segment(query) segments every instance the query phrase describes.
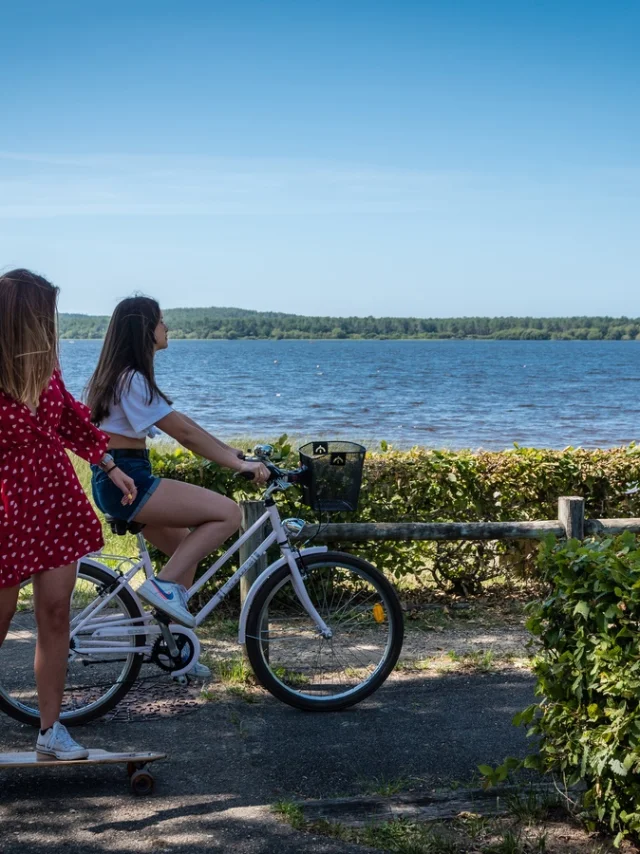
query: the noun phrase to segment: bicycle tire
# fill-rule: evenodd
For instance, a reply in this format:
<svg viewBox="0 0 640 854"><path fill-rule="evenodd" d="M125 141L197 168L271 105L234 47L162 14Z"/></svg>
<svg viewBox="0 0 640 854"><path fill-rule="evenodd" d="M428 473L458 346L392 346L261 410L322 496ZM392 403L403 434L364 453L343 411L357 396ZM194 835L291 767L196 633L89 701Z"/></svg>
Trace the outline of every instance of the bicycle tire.
<svg viewBox="0 0 640 854"><path fill-rule="evenodd" d="M83 708L65 709L64 698L60 719L65 726L75 726L85 724L104 715L120 702L129 691L138 677L142 664L142 654L129 653L118 679L103 695ZM10 691L3 685L3 678L0 673L0 710L17 721L36 727L40 726L39 712L36 707L27 705L11 695ZM113 581L113 575L106 570L87 563L80 563L78 570L78 578L95 583L97 589L110 585ZM114 599L119 600L122 609L130 619L140 619L143 614L130 592L122 587ZM133 635L134 646L145 646L145 635ZM11 625L6 639L10 641ZM29 586L30 580L21 586ZM67 681L70 674L67 670Z"/></svg>
<svg viewBox="0 0 640 854"><path fill-rule="evenodd" d="M381 572L363 559L338 551L299 557L298 564L305 577L305 585L317 609L334 632L341 631L339 621L334 615L333 625L329 611L337 588L333 588L331 604L327 602L327 591L325 587L324 604L314 600L314 589L319 586L321 570L336 566L369 582L375 592L376 602L380 602L388 629L388 637L382 656L366 679L335 695L311 695L311 686L317 684L318 677L310 666L308 655L301 671L288 671L282 663L284 654L273 656L277 636L290 645L304 634L303 644L315 638L321 651L324 642L292 589L290 568L285 565L264 582L257 592L247 616L246 652L255 675L260 684L278 699L296 708L307 711L338 711L360 702L379 688L393 670L402 648L404 633L404 624L401 606L394 588ZM291 605L292 613L296 602L301 620L307 619L307 631L297 628L298 635L293 635L282 628L279 635L272 627L278 619L284 628L286 621L285 607ZM367 610L360 606L360 612L348 617L352 625L367 618ZM287 605L279 605L282 598L274 598L288 585L291 590L286 592ZM269 630L265 639L264 620L268 618ZM352 584L345 575L342 584L343 588ZM328 678L336 680L335 667L333 673L328 669ZM358 667L351 669L354 681L358 676ZM348 636L354 629L347 629L345 624L343 636ZM369 601L366 606L375 613L375 605ZM306 678L308 684L291 684ZM337 636L336 633L327 646L327 651ZM326 685L319 684L317 690L326 690ZM339 660L332 650L334 661ZM317 652L317 662L322 653Z"/></svg>

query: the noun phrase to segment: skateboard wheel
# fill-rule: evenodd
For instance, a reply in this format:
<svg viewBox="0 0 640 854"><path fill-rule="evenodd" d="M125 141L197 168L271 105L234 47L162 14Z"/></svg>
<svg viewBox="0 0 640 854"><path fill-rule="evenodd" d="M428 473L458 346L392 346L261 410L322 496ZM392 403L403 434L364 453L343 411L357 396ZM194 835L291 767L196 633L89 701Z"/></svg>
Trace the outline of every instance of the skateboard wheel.
<svg viewBox="0 0 640 854"><path fill-rule="evenodd" d="M136 770L131 774L130 781L131 790L135 795L142 796L150 795L153 792L155 783L154 778L147 770Z"/></svg>
<svg viewBox="0 0 640 854"><path fill-rule="evenodd" d="M145 768L145 763L131 761L127 763L126 770L130 779L136 771L140 770Z"/></svg>

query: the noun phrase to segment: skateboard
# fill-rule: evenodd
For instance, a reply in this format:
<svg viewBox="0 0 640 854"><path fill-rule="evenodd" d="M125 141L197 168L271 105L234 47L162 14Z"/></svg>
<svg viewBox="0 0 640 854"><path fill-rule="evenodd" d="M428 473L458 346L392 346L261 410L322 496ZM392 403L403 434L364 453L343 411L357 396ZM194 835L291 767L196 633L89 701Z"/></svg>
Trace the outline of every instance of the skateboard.
<svg viewBox="0 0 640 854"><path fill-rule="evenodd" d="M142 796L151 794L154 790L155 780L148 766L153 762L166 758L166 754L149 752L126 752L120 753L97 750L89 750L89 757L85 759L69 760L58 760L53 757L33 752L0 753L0 769L9 768L55 767L109 764L125 763L132 793Z"/></svg>

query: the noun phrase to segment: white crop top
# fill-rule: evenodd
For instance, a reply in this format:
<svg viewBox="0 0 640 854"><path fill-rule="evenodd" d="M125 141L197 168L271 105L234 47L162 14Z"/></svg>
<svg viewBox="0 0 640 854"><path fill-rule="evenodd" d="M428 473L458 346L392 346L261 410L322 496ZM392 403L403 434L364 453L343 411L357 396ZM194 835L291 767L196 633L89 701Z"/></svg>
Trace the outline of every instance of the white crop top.
<svg viewBox="0 0 640 854"><path fill-rule="evenodd" d="M137 371L132 374L126 374L120 381L123 387L121 399L117 404L112 402L109 415L99 426L104 431L136 439L152 438L161 432L153 425L173 411L172 407L163 399L156 394L149 404L149 386L145 377ZM131 375L131 383L127 382Z"/></svg>

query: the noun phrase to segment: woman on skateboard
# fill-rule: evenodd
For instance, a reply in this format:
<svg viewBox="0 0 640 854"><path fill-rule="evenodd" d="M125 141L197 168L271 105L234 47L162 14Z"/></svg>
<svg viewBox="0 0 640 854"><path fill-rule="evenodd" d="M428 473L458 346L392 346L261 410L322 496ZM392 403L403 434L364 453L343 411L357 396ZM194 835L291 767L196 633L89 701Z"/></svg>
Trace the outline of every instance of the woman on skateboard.
<svg viewBox="0 0 640 854"><path fill-rule="evenodd" d="M0 646L4 640L16 608L21 583L33 576L34 609L38 632L34 665L41 721L36 752L64 760L87 758L89 752L73 740L59 720L65 681L69 648L70 599L76 578L76 560L103 546L101 525L83 491L65 449L70 450L100 468L119 495L122 507L134 504L138 491L132 478L119 469L105 453L110 438L91 423L89 409L74 399L65 388L59 369L56 322L57 288L43 278L21 268L0 276Z"/></svg>
<svg viewBox="0 0 640 854"><path fill-rule="evenodd" d="M110 435L109 455L137 484L137 499L128 506L120 502L116 486L98 466L93 466L92 490L96 504L102 511L118 518L144 524L144 537L168 556L169 560L157 578L146 580L137 591L140 597L175 621L191 627L196 623L188 609L186 588L192 585L198 563L238 530L241 520L240 507L230 499L196 485L155 477L152 473L146 441L161 430L195 453L238 472L252 472L255 482L266 482L270 471L261 463L244 461L242 453L212 436L187 416L173 409L172 403L156 384L154 362L155 353L168 347L167 330L160 307L154 299L139 296L123 300L116 308L109 325L96 369L88 384L87 397L94 423ZM210 671L197 662L191 670L191 676L206 678Z"/></svg>

